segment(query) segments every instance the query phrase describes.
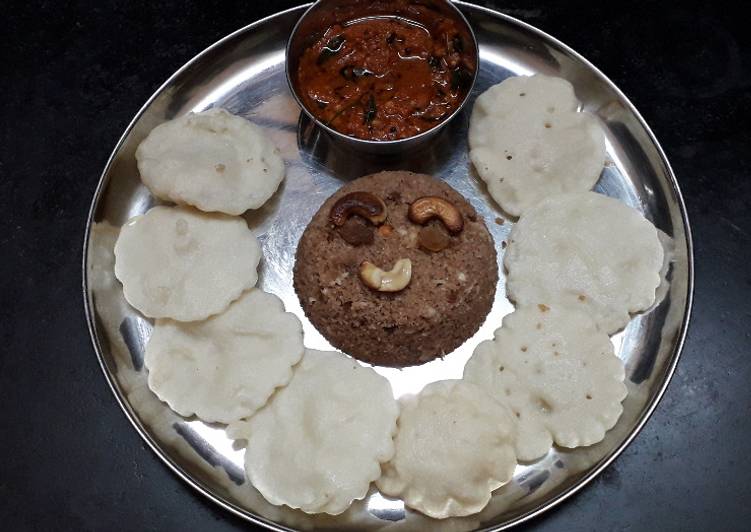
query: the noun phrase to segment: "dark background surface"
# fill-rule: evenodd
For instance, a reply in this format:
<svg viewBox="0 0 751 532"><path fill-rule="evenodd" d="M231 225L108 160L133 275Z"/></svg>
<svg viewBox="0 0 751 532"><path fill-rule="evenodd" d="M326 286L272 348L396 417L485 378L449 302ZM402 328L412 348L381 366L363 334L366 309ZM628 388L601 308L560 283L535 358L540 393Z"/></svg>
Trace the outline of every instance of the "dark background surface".
<svg viewBox="0 0 751 532"><path fill-rule="evenodd" d="M87 210L102 167L124 128L150 94L185 61L227 33L296 2L236 2L47 2L5 6L0 39L0 329L0 528L7 530L233 530L247 525L200 497L175 477L144 444L119 409L101 373L86 330L81 293L80 257ZM555 35L595 63L630 97L659 137L682 186L694 232L696 267L695 308L686 346L674 380L652 419L624 454L583 492L528 526L535 530L748 530L751 526L751 456L748 451L751 408L751 266L751 179L751 48L744 14L721 6L656 3L484 2Z"/></svg>

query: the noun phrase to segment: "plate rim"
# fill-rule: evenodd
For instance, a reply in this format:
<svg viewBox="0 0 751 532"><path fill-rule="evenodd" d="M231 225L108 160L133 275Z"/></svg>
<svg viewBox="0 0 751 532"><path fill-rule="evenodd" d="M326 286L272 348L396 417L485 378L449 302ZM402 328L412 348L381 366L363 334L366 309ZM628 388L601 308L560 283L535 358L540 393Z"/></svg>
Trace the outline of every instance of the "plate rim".
<svg viewBox="0 0 751 532"><path fill-rule="evenodd" d="M636 107L617 85L589 60L561 41L535 26L499 11L469 2L453 0L460 8L477 10L487 15L499 18L554 44L589 68L619 96L647 134L667 172L671 186L677 200L686 238L687 275L686 298L683 317L664 380L647 407L641 412L637 422L622 442L593 469L578 481L553 498L503 524L482 528L481 532L494 532L508 529L530 520L559 505L577 493L604 471L631 443L642 430L657 408L672 380L685 344L693 306L694 288L694 257L692 232L684 199L677 178L663 149L652 130ZM215 493L174 461L148 433L132 410L107 366L97 332L88 286L88 248L95 211L103 193L105 181L117 154L140 118L151 104L173 80L205 56L228 41L279 16L298 11L302 14L314 2L309 2L273 13L244 26L222 37L192 57L166 79L151 95L135 114L116 143L101 173L89 207L85 228L82 252L82 285L84 308L89 336L105 379L119 406L135 430L159 459L175 474L190 487L220 507L245 520L268 529L278 531L295 531L290 528L243 509Z"/></svg>

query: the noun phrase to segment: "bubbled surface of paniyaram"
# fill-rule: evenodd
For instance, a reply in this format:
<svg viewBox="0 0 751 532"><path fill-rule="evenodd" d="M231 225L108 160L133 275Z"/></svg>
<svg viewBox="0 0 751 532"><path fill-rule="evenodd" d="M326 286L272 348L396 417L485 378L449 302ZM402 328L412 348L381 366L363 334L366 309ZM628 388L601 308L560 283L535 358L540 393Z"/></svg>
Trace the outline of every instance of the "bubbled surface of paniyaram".
<svg viewBox="0 0 751 532"><path fill-rule="evenodd" d="M565 305L588 312L603 331L611 334L624 327L630 319L630 314L647 309L655 300L655 291L659 284L664 252L656 228L637 211L612 198L591 192L583 192L550 197L526 212L512 230L504 259L507 275L507 292L510 299L521 305L547 304L553 306Z"/></svg>
<svg viewBox="0 0 751 532"><path fill-rule="evenodd" d="M292 376L292 366L300 360L304 352L302 327L298 317L284 311L281 299L254 287L232 303L227 310L204 321L192 322L180 322L168 319L158 319L146 348L144 363L149 371L148 380L149 387L176 412L183 416L195 415L205 421L228 423L250 416L264 405L275 389L288 383Z"/></svg>
<svg viewBox="0 0 751 532"><path fill-rule="evenodd" d="M594 115L578 111L580 103L575 97L572 85L564 79L541 75L512 77L490 88L478 97L471 116L469 132L470 157L479 175L486 183L493 199L509 214L519 216L536 203L550 195L591 189L600 176L605 160L605 140L601 127Z"/></svg>
<svg viewBox="0 0 751 532"><path fill-rule="evenodd" d="M539 304L520 308L504 318L502 327L495 331L494 340L480 343L465 367L464 379L477 384L512 410L518 425L516 452L519 460L530 461L545 455L553 443L569 448L594 444L602 440L606 431L613 427L622 413L621 401L626 397L627 390L624 384L624 368L620 359L615 356L609 337L599 329L588 315L576 309Z"/></svg>
<svg viewBox="0 0 751 532"><path fill-rule="evenodd" d="M405 397L400 400L401 411L398 423L399 429L395 440L396 450L394 457L384 468L383 476L377 481L378 488L387 495L402 498L407 505L433 518L470 515L478 512L487 505L492 491L511 480L516 463L514 450L515 424L508 409L475 384L459 380L449 380L430 383L418 395Z"/></svg>
<svg viewBox="0 0 751 532"><path fill-rule="evenodd" d="M284 505L310 513L341 514L355 500L364 498L372 481L381 475L381 464L393 456L398 407L388 381L373 370L340 353L307 350L289 384L274 395L270 402L248 421L229 425L228 434L231 438L247 440L245 455L246 478L271 504Z"/></svg>
<svg viewBox="0 0 751 532"><path fill-rule="evenodd" d="M261 247L243 219L219 214L208 214L185 207L157 206L127 222L122 228L115 246L115 275L122 282L125 299L145 316L155 318L169 318L181 321L201 320L223 311L247 289L253 287L257 281L257 267L261 257Z"/></svg>
<svg viewBox="0 0 751 532"><path fill-rule="evenodd" d="M137 148L136 157L142 181L155 196L178 203L192 205L202 210L238 215L249 209L257 209L273 195L284 177L284 163L275 147L260 127L221 108L214 108L200 113L190 113L157 126Z"/></svg>

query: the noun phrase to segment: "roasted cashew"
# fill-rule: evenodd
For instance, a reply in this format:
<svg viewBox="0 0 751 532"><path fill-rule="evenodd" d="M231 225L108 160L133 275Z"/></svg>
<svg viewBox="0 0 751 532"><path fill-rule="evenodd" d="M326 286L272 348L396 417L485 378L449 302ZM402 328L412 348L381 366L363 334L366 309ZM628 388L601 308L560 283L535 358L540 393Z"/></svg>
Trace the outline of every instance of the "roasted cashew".
<svg viewBox="0 0 751 532"><path fill-rule="evenodd" d="M386 204L377 196L368 192L362 191L356 191L345 195L335 202L331 209L329 216L331 222L338 227L342 227L349 217L355 214L364 218L374 225L380 225L386 220L387 214Z"/></svg>
<svg viewBox="0 0 751 532"><path fill-rule="evenodd" d="M462 231L464 223L462 214L452 203L442 198L435 196L427 196L416 199L410 206L408 212L408 216L410 220L417 224L424 225L430 220L434 218L439 218L443 223L447 230L452 234L456 234Z"/></svg>
<svg viewBox="0 0 751 532"><path fill-rule="evenodd" d="M396 292L404 289L410 283L412 270L411 260L407 258L397 260L393 268L389 271L385 271L379 268L369 261L363 261L360 266L359 275L362 282L371 289L384 292Z"/></svg>

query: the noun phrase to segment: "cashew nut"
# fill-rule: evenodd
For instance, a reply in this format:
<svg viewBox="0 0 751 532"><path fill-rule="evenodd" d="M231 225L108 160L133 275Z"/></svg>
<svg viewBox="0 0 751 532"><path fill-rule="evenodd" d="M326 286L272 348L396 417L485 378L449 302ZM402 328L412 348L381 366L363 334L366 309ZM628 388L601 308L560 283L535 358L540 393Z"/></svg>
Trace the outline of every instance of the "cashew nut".
<svg viewBox="0 0 751 532"><path fill-rule="evenodd" d="M378 291L387 292L396 292L404 289L410 283L412 270L411 259L398 259L390 271L385 271L379 268L369 261L363 261L360 266L359 275L363 283L370 288Z"/></svg>
<svg viewBox="0 0 751 532"><path fill-rule="evenodd" d="M335 202L330 211L330 219L333 224L338 227L342 227L349 217L355 214L364 218L374 225L380 225L386 220L387 212L385 203L378 197L368 192L362 191L356 191L345 195Z"/></svg>
<svg viewBox="0 0 751 532"><path fill-rule="evenodd" d="M433 218L439 218L450 234L456 234L462 231L464 223L461 212L450 202L442 198L434 196L425 196L414 201L409 207L408 216L410 220L417 224L424 225Z"/></svg>

